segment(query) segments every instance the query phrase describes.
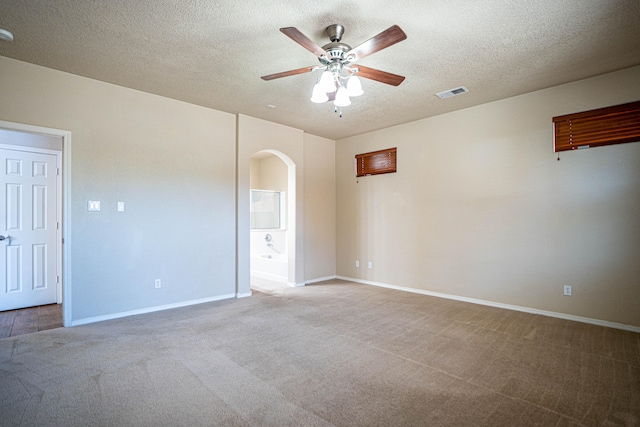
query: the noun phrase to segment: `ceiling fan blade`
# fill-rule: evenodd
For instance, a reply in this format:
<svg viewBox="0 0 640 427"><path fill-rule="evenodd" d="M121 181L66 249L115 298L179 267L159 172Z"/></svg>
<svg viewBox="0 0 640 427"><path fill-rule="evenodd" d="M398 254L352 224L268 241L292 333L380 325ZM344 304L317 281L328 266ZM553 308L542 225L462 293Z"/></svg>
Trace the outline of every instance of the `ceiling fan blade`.
<svg viewBox="0 0 640 427"><path fill-rule="evenodd" d="M395 44L406 39L407 37L403 30L398 25L394 25L363 43L348 51L345 55L346 58L353 53L356 57L354 61L363 58Z"/></svg>
<svg viewBox="0 0 640 427"><path fill-rule="evenodd" d="M280 31L286 35L294 41L302 46L318 57L325 55L326 53L322 48L315 43L294 27L287 27L283 28L280 28Z"/></svg>
<svg viewBox="0 0 640 427"><path fill-rule="evenodd" d="M302 68L278 73L264 76L260 78L266 81L272 80L284 77L300 74L313 71L315 69L320 68L317 66L310 66Z"/></svg>
<svg viewBox="0 0 640 427"><path fill-rule="evenodd" d="M371 68L359 65L353 67L359 70L356 75L369 79L377 81L391 85L396 86L400 85L404 81L405 77Z"/></svg>

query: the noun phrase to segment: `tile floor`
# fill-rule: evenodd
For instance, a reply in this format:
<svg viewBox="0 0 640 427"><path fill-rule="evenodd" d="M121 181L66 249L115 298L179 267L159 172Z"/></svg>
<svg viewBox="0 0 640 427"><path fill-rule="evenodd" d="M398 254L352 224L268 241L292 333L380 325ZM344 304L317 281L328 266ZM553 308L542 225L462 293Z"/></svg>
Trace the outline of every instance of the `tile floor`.
<svg viewBox="0 0 640 427"><path fill-rule="evenodd" d="M63 327L62 314L62 305L58 304L47 305L0 312L0 339L51 329Z"/></svg>
<svg viewBox="0 0 640 427"><path fill-rule="evenodd" d="M260 292L269 294L278 293L290 287L287 284L275 281L265 279L252 275L250 278L250 287L252 291Z"/></svg>

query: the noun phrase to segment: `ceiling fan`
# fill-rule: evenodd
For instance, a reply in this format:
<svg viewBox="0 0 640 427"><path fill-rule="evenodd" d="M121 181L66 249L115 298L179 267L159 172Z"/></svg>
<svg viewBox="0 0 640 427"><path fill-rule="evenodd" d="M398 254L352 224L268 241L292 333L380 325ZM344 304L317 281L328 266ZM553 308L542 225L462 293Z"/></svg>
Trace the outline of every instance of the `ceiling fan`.
<svg viewBox="0 0 640 427"><path fill-rule="evenodd" d="M361 84L355 75L398 87L406 77L375 69L353 64L357 61L406 39L406 34L399 26L394 25L354 48L341 42L344 31L344 26L337 24L328 26L325 31L331 42L321 47L315 43L294 27L281 28L280 31L307 50L316 55L321 65L311 66L264 76L260 77L266 81L319 70L324 70L318 82L314 88L311 101L318 103L334 100L335 107L342 107L350 104L349 96L357 96L362 94Z"/></svg>

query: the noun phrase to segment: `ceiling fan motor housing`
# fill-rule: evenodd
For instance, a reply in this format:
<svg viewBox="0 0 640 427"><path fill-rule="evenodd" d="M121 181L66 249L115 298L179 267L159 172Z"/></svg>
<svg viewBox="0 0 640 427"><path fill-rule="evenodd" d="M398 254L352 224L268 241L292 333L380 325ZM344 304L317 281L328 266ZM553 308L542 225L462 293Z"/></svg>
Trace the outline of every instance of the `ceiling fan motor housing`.
<svg viewBox="0 0 640 427"><path fill-rule="evenodd" d="M341 25L337 24L333 24L333 25L328 26L325 31L329 38L332 42L339 42L341 39L344 33L344 27Z"/></svg>
<svg viewBox="0 0 640 427"><path fill-rule="evenodd" d="M338 24L334 24L329 26L325 30L331 41L332 42L322 46L322 49L326 51L327 59L331 61L342 60L344 59L345 53L351 50L351 46L340 42L341 39L344 33L344 27Z"/></svg>
<svg viewBox="0 0 640 427"><path fill-rule="evenodd" d="M337 42L333 42L322 46L322 49L326 51L329 59L342 59L345 53L351 50L350 46L346 44Z"/></svg>

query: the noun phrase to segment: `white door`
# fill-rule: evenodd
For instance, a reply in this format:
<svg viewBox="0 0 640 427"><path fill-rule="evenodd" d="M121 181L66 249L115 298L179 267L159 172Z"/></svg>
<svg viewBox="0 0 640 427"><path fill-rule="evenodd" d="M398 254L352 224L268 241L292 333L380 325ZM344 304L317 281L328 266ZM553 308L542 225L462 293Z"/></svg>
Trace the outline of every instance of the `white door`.
<svg viewBox="0 0 640 427"><path fill-rule="evenodd" d="M0 249L2 256L0 263L0 311L47 304L57 302L57 188L57 156L48 154L0 148L0 198L2 205L0 209Z"/></svg>

